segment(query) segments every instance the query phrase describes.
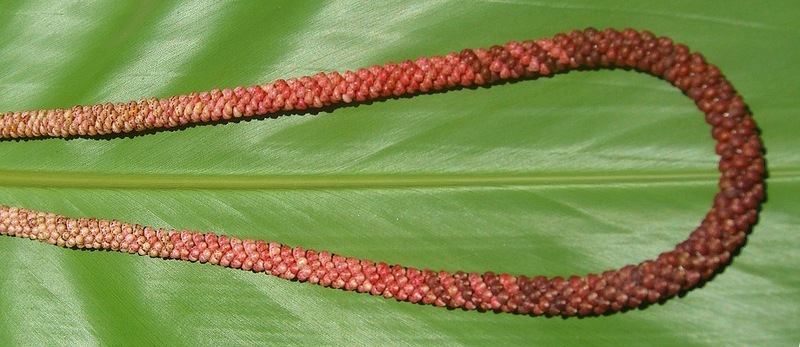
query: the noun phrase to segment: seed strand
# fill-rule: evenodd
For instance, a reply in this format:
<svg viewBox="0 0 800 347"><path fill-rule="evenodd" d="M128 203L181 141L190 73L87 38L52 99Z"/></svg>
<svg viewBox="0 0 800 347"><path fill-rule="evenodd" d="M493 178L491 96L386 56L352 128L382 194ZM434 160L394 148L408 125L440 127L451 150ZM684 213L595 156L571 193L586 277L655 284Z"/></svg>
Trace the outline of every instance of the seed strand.
<svg viewBox="0 0 800 347"><path fill-rule="evenodd" d="M10 206L0 206L0 234L36 240L68 248L109 250L154 257L206 263L273 275L281 278L434 306L548 316L578 316L601 315L661 302L699 286L724 268L742 245L755 222L765 194L765 162L756 124L742 98L715 65L707 63L702 55L668 39L645 31L588 28L547 38L476 49L365 68L354 71L322 73L264 84L124 103L81 106L63 109L10 112L0 115L1 138L70 137L139 132L287 112L318 109L368 101L476 86L489 86L508 80L532 79L573 70L619 68L647 73L671 83L694 101L712 128L721 177L712 207L698 227L673 250L660 254L657 258L618 269L583 276L553 277L423 270L263 241L196 232L158 229L112 220L75 218Z"/></svg>

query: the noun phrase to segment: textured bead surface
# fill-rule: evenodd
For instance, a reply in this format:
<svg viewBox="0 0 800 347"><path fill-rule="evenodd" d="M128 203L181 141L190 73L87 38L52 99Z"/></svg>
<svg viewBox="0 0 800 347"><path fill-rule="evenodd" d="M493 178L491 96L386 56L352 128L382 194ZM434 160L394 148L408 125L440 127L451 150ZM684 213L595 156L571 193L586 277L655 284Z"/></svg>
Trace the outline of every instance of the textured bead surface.
<svg viewBox="0 0 800 347"><path fill-rule="evenodd" d="M488 86L504 80L529 79L579 69L621 68L647 73L671 83L693 100L706 117L719 154L720 188L707 215L685 241L654 259L597 274L553 278L518 276L507 274L433 271L388 264L258 240L242 239L209 233L157 229L113 220L73 218L15 207L0 206L0 234L32 239L68 248L109 250L169 259L179 259L241 269L339 289L362 292L408 302L467 309L490 310L533 315L584 316L606 314L659 302L699 286L727 265L740 248L758 217L758 212L765 195L765 162L758 130L745 103L717 67L706 62L703 56L665 37L657 37L645 31L588 28L534 41L513 42L484 49L466 49L458 53L369 67L343 73L333 72L275 81L267 84L122 103L75 107L68 109L10 112L0 115L0 137L15 138L90 136L155 130L298 110L315 109L384 98L434 92L479 85Z"/></svg>

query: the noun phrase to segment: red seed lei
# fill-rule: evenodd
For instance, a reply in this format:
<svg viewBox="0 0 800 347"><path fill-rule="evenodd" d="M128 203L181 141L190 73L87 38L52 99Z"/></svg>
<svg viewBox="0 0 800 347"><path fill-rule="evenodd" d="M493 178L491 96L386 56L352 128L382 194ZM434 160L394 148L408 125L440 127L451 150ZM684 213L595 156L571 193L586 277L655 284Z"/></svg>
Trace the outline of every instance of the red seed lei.
<svg viewBox="0 0 800 347"><path fill-rule="evenodd" d="M139 132L298 110L316 109L364 101L479 86L487 86L503 81L535 78L573 70L620 68L644 72L669 82L694 101L712 127L721 174L719 191L707 216L685 241L654 259L597 274L563 277L529 277L506 274L433 271L364 260L275 243L196 232L159 229L111 220L69 217L5 205L0 208L0 233L78 249L102 249L169 259L179 259L265 273L283 278L422 304L533 315L562 316L602 315L660 302L695 288L725 267L745 242L747 235L756 221L764 194L765 159L756 126L744 102L717 67L706 62L703 56L665 37L657 37L646 31L608 29L601 31L591 28L534 41L512 42L487 49L466 49L457 53L371 67L343 73L324 73L259 85L123 103L6 113L0 117L0 132L3 138L68 137Z"/></svg>

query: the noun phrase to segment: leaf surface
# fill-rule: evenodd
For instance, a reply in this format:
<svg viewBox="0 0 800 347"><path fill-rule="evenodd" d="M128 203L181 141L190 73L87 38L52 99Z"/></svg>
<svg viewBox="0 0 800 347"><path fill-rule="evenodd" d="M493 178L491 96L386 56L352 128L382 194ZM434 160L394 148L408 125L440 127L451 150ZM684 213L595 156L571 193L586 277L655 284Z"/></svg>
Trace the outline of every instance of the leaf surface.
<svg viewBox="0 0 800 347"><path fill-rule="evenodd" d="M75 2L39 0L0 3L0 110L67 107L254 84L326 71L338 71L540 37L587 26L647 29L689 45L717 64L744 96L763 132L770 173L767 204L747 246L726 270L702 288L663 304L611 316L569 320L438 309L277 279L273 277L212 266L102 252L68 250L15 238L0 238L0 341L4 345L386 345L634 345L796 345L800 292L797 197L800 191L799 123L793 117L800 105L796 86L800 8L780 2L730 2L725 6L685 1L656 4L621 1L394 1L367 3L360 1L298 2L203 1ZM655 257L684 239L710 208L718 176L709 128L691 101L667 83L633 71L575 72L538 80L387 101L315 114L301 114L112 139L2 141L0 145L0 203L70 215L111 218L154 226L220 232L422 268L556 276L598 272Z"/></svg>

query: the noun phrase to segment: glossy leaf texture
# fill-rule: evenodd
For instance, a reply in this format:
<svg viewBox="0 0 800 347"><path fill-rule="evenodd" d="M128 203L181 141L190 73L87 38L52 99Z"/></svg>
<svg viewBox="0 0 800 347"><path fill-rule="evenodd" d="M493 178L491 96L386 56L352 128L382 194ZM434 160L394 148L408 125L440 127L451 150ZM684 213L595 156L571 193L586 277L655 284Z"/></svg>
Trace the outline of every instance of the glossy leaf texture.
<svg viewBox="0 0 800 347"><path fill-rule="evenodd" d="M151 1L116 2L27 0L0 3L0 111L62 107L254 84L326 71L338 71L539 37L588 26L647 29L689 45L721 68L747 101L762 130L769 164L768 201L746 247L725 271L699 289L666 303L610 316L575 319L548 318L440 309L314 286L231 269L106 252L69 250L16 238L0 237L0 345L530 345L793 345L800 341L799 215L800 177L797 64L800 59L800 7L786 2L716 2L554 1ZM93 139L6 141L0 142L0 203L70 215L111 218L154 226L209 231L267 240L422 268L555 276L598 272L655 257L684 239L704 216L717 189L716 157L708 127L691 101L664 81L630 71L585 71L497 86L385 101L311 114L298 114L128 137Z"/></svg>

